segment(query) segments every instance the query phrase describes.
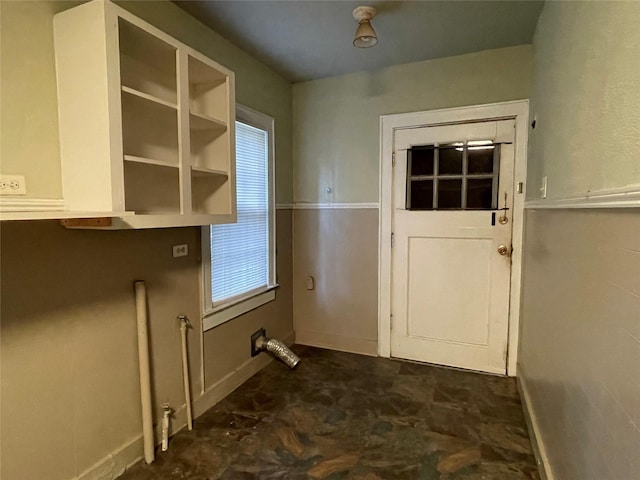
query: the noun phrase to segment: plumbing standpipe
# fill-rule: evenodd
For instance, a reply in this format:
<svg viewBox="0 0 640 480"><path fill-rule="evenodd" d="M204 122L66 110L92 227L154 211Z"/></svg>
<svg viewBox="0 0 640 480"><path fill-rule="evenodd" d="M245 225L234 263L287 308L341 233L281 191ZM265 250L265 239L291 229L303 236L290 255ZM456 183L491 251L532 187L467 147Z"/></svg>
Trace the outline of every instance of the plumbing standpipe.
<svg viewBox="0 0 640 480"><path fill-rule="evenodd" d="M288 366L293 369L301 362L300 358L293 352L281 341L262 336L261 336L256 340L255 345L258 350L270 352L285 363Z"/></svg>
<svg viewBox="0 0 640 480"><path fill-rule="evenodd" d="M183 377L185 396L187 419L187 426L189 431L191 431L193 427L193 423L191 401L190 386L187 349L187 328L191 326L188 319L185 315L181 315L177 317L180 322L181 340L182 355Z"/></svg>
<svg viewBox="0 0 640 480"><path fill-rule="evenodd" d="M149 351L149 343L147 321L147 310L146 287L144 281L137 281L134 283L136 306L137 332L138 342L139 369L143 433L144 455L145 462L149 464L153 462L155 457L151 394L150 366Z"/></svg>

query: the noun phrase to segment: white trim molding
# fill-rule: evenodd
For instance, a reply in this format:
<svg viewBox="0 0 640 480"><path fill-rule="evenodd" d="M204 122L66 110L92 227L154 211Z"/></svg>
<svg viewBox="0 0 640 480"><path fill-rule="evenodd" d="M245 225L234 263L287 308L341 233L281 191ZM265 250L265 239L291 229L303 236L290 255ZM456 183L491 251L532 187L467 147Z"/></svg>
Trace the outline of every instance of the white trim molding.
<svg viewBox="0 0 640 480"><path fill-rule="evenodd" d="M297 202L293 204L293 209L297 210L306 209L375 209L379 208L379 203L374 202L370 203L313 203Z"/></svg>
<svg viewBox="0 0 640 480"><path fill-rule="evenodd" d="M294 204L276 204L276 210L290 210L294 208Z"/></svg>
<svg viewBox="0 0 640 480"><path fill-rule="evenodd" d="M521 182L526 186L526 157L528 133L529 100L523 100L412 113L386 115L380 116L379 232L378 269L378 354L383 357L391 357L391 272L392 190L392 156L394 148L395 130L478 121L489 121L505 119L515 119L515 151L514 184ZM525 191L514 194L513 207L512 244L513 245L511 279L508 343L507 375L516 376L521 292L524 199Z"/></svg>
<svg viewBox="0 0 640 480"><path fill-rule="evenodd" d="M236 121L246 124L266 132L268 145L267 153L268 215L268 276L266 284L248 292L243 292L241 296L224 299L224 305L214 305L212 298L212 272L211 268L212 256L216 253L211 251L211 226L203 226L201 230L201 247L202 251L201 270L201 277L202 327L204 331L214 328L247 312L275 300L276 276L276 245L275 160L275 122L274 118L238 104L236 108Z"/></svg>
<svg viewBox="0 0 640 480"><path fill-rule="evenodd" d="M31 198L9 197L0 197L0 211L5 212L47 212L58 211L63 212L65 209L65 203L63 199L49 199Z"/></svg>
<svg viewBox="0 0 640 480"><path fill-rule="evenodd" d="M0 197L0 221L44 220L53 220L73 218L93 218L110 217L110 218L131 216L134 212L123 212L72 211L66 210L66 204L63 199L18 198L14 197Z"/></svg>
<svg viewBox="0 0 640 480"><path fill-rule="evenodd" d="M556 199L543 199L529 200L525 202L525 208L530 209L579 209L602 208L640 208L640 185L635 185L618 188L612 188L589 192L585 194Z"/></svg>
<svg viewBox="0 0 640 480"><path fill-rule="evenodd" d="M253 295L218 311L214 311L210 313L205 314L202 321L202 325L203 331L207 331L220 325L241 315L257 308L276 299L275 287L265 287L266 291Z"/></svg>
<svg viewBox="0 0 640 480"><path fill-rule="evenodd" d="M374 339L369 339L343 336L329 333L308 331L296 330L296 343L302 345L317 347L327 349L372 356L377 356L377 341Z"/></svg>
<svg viewBox="0 0 640 480"><path fill-rule="evenodd" d="M540 429L537 417L532 405L530 394L526 384L525 376L522 365L519 365L519 374L517 377L517 385L522 401L522 406L525 418L530 435L538 469L541 480L555 480L551 469L548 455L544 444L542 440Z"/></svg>

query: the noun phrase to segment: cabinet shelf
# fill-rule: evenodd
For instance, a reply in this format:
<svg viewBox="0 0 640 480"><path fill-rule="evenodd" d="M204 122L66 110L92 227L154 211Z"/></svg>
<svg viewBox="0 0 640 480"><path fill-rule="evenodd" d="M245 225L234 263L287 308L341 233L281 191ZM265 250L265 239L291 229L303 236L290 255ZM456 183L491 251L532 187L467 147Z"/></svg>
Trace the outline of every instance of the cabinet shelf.
<svg viewBox="0 0 640 480"><path fill-rule="evenodd" d="M214 176L229 177L229 172L220 170L196 166L191 166L192 176L199 177Z"/></svg>
<svg viewBox="0 0 640 480"><path fill-rule="evenodd" d="M124 161L127 162L137 163L162 167L171 168L179 168L177 164L171 164L164 161L148 158L129 155L124 154Z"/></svg>
<svg viewBox="0 0 640 480"><path fill-rule="evenodd" d="M140 92L148 94L153 98L158 98L175 105L178 99L177 90L176 57L177 47L151 31L121 16L118 21L120 68L121 84Z"/></svg>
<svg viewBox="0 0 640 480"><path fill-rule="evenodd" d="M208 115L191 111L190 114L190 124L192 129L197 130L210 130L222 132L226 131L228 125L223 121L217 119Z"/></svg>
<svg viewBox="0 0 640 480"><path fill-rule="evenodd" d="M122 92L156 103L175 110L177 109L177 105L170 102L162 99L158 97L148 94L127 86L122 85Z"/></svg>
<svg viewBox="0 0 640 480"><path fill-rule="evenodd" d="M123 86L122 107L122 133L124 154L128 156L153 159L169 164L178 164L179 149L178 114L176 107L160 99L128 88Z"/></svg>

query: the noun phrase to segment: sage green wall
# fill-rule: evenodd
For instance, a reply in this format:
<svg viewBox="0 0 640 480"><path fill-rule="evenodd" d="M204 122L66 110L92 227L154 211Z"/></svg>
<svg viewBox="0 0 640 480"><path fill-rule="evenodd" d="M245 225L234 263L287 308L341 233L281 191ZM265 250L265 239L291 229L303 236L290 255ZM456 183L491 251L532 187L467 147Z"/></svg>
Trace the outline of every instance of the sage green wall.
<svg viewBox="0 0 640 480"><path fill-rule="evenodd" d="M58 132L52 15L83 2L46 1L0 1L1 91L2 99L1 112L2 128L0 132L0 172L26 175L28 198L62 198ZM236 73L236 96L238 102L274 117L276 121L276 179L278 203L292 203L292 152L291 143L292 113L292 88L289 82L170 2L163 1L123 1L117 2L124 8L183 42L216 60Z"/></svg>
<svg viewBox="0 0 640 480"><path fill-rule="evenodd" d="M25 174L28 197L53 199L62 197L58 130L56 82L54 60L52 15L68 8L74 3L64 2L37 2L17 1L13 2L0 2L0 123L0 172L7 174Z"/></svg>
<svg viewBox="0 0 640 480"><path fill-rule="evenodd" d="M529 133L528 175L528 199L538 199L542 176L547 175L547 199L560 199L600 190L640 184L640 94L640 20L640 3L633 2L547 2L540 17L535 35L534 50L534 67L530 116L536 118L536 128Z"/></svg>
<svg viewBox="0 0 640 480"><path fill-rule="evenodd" d="M498 102L528 98L531 69L531 46L518 46L434 60L394 66L376 72L364 72L297 84L293 87L294 109L294 203L378 203L379 173L380 115ZM375 354L377 350L377 277L378 259L377 248L378 210L374 208L326 209L321 212L309 209L294 209L293 312L297 342L366 354ZM307 292L304 287L307 276L315 277L316 289Z"/></svg>
<svg viewBox="0 0 640 480"><path fill-rule="evenodd" d="M538 436L548 455L548 473L557 479L640 479L640 228L640 208L582 209L540 209L526 211L521 324L518 372L530 395L529 409L537 420ZM529 131L528 190L531 200L537 197L541 175L548 175L548 198L555 199L582 196L591 191L636 185L640 189L640 2L557 2L546 2L534 36L534 68L530 115L537 115L536 129Z"/></svg>
<svg viewBox="0 0 640 480"><path fill-rule="evenodd" d="M185 420L178 314L188 315L194 327L188 334L192 396L196 413L215 402L231 387L268 362L268 356L251 357L248 346L251 333L263 325L271 335L290 341L293 337L291 267L292 211L277 211L277 278L276 300L201 335L200 308L200 228L182 228L108 232L66 230L54 221L1 222L0 298L1 438L1 478L8 480L84 480L111 479L142 454L139 389L133 281L140 278L147 281L153 400L156 419L161 417L160 403L167 401L177 410L173 427L183 427ZM52 25L53 15L78 3L50 1L0 1L2 106L2 172L27 174L28 195L34 198L60 198L60 182L56 92ZM122 2L124 7L177 38L203 51L235 71L239 102L276 117L276 153L278 202L291 203L291 84L186 14L172 3L162 2ZM171 255L171 246L185 243L190 255L175 259Z"/></svg>
<svg viewBox="0 0 640 480"><path fill-rule="evenodd" d="M339 203L378 202L379 177L379 115L410 112L528 98L531 72L531 46L525 45L458 56L394 66L373 72L364 72L295 84L293 88L294 202L334 202ZM331 187L332 193L326 193L326 187Z"/></svg>

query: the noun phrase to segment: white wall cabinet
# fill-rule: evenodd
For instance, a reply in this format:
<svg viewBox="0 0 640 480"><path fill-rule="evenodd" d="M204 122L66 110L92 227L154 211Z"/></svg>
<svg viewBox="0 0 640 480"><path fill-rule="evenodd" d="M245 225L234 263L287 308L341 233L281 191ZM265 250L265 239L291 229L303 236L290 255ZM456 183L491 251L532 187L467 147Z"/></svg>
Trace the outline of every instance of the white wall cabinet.
<svg viewBox="0 0 640 480"><path fill-rule="evenodd" d="M71 211L112 212L115 218L111 228L150 228L235 222L235 101L233 72L162 32L109 1L95 0L55 15L54 21L55 48L58 91L63 190L66 209Z"/></svg>

